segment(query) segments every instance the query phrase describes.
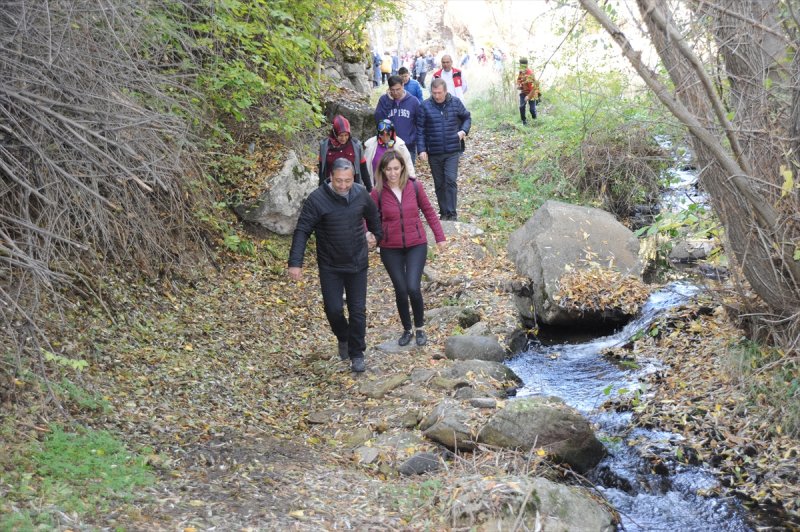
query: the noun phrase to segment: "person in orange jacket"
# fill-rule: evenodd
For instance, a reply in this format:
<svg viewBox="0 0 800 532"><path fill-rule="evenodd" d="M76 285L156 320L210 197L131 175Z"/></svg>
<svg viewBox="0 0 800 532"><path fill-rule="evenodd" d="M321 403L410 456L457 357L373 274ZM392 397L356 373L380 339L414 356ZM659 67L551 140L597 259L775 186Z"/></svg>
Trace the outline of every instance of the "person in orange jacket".
<svg viewBox="0 0 800 532"><path fill-rule="evenodd" d="M527 124L525 109L526 105L529 107L530 114L534 120L538 117L536 107L540 93L539 84L534 75L532 70L528 66L528 60L525 58L520 58L520 67L516 81L517 90L519 91L519 109L521 120L524 126Z"/></svg>

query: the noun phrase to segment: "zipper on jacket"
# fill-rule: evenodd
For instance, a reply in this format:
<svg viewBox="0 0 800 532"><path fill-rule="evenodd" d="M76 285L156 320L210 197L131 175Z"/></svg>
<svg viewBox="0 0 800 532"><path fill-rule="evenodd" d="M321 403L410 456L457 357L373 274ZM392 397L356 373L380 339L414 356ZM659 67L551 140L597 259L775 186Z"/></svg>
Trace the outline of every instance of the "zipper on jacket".
<svg viewBox="0 0 800 532"><path fill-rule="evenodd" d="M399 212L400 218L401 236L402 248L406 248L405 230L404 225L403 209L402 204L402 200L398 199ZM395 191L392 191L393 196ZM396 200L397 198L396 194L395 196Z"/></svg>

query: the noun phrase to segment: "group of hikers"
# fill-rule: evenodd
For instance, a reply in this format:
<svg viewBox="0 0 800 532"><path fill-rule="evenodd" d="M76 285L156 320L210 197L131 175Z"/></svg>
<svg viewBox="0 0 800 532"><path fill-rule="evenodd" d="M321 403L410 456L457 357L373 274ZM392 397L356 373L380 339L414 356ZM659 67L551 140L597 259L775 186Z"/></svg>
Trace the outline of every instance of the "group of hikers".
<svg viewBox="0 0 800 532"><path fill-rule="evenodd" d="M413 339L418 347L427 344L421 280L428 253L428 241L420 212L433 233L438 250L444 249L446 240L441 221L457 221L457 177L459 160L471 127L471 115L462 101L467 85L461 70L454 68L450 55L442 55L441 68L433 73L429 98L423 100L420 85L404 67L387 79L389 90L379 98L375 111L376 135L363 143L351 134L349 121L339 114L333 118L330 135L320 142L318 167L319 187L305 200L294 232L288 263L288 276L295 281L302 280L304 252L311 233L316 234L316 251L324 310L332 330L338 341L338 355L342 361L349 361L353 372L365 372L367 271L369 250L379 248L381 260L393 284L397 308L403 330L397 344L407 346ZM520 95L520 114L524 125L526 104L535 120L538 86L526 62L521 61L517 84ZM438 217L423 187L416 180L416 160L427 161L433 179L438 208Z"/></svg>

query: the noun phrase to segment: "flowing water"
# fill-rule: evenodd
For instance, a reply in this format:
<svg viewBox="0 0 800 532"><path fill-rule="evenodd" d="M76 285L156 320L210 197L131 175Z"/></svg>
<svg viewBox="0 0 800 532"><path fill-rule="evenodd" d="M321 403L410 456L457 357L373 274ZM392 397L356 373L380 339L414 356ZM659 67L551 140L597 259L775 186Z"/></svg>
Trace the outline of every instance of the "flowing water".
<svg viewBox="0 0 800 532"><path fill-rule="evenodd" d="M517 392L518 396L542 395L559 397L597 424L599 438L604 441L609 454L595 469L590 477L601 494L621 513L621 529L628 531L716 531L735 532L752 530L743 517L744 513L736 501L703 495L719 486L715 477L701 468L666 461L658 468L640 455L640 449L667 456L674 443L683 439L680 435L657 431L630 428L632 414L598 410L601 405L614 396L640 393L646 398L648 391L642 387L643 377L662 368L658 360L637 360L637 369L627 369L603 356L611 348L624 345L635 335L647 330L658 315L690 300L700 289L691 283L676 282L652 294L638 317L616 333L586 341L569 340L548 344L538 343L506 363L525 383ZM707 197L698 187L697 173L691 166L691 153L674 149L669 138L656 138L663 148L673 153L675 164L664 176L670 187L662 197L660 209L675 212L707 205Z"/></svg>
<svg viewBox="0 0 800 532"><path fill-rule="evenodd" d="M624 345L636 334L647 329L659 314L690 299L699 289L694 285L678 281L652 294L638 317L617 333L581 343L537 344L506 363L525 383L517 392L517 397L534 395L557 396L582 413L598 426L598 437L605 442L609 455L595 469L591 478L608 501L620 512L622 520L621 528L627 531L750 531L736 502L702 495L718 486L715 477L698 467L678 465L653 472L651 463L640 457L638 450L643 448L668 450L668 444L681 440L681 436L664 432L639 429L628 431L632 414L601 411L599 407L616 394L647 393L641 382L643 375L661 370L659 361L637 359L638 369L624 369L603 355L611 348Z"/></svg>

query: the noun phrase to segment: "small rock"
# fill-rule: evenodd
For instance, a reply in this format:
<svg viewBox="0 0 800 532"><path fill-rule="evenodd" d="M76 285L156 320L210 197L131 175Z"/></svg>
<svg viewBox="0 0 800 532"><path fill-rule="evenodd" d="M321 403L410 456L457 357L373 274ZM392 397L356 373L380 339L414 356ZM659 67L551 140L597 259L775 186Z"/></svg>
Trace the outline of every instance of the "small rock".
<svg viewBox="0 0 800 532"><path fill-rule="evenodd" d="M469 386L470 384L469 382L463 379L450 379L445 377L439 376L435 376L428 383L430 387L434 388L438 388L446 390L457 390L457 389Z"/></svg>
<svg viewBox="0 0 800 532"><path fill-rule="evenodd" d="M352 448L360 445L369 440L373 437L373 433L371 429L367 427L360 427L347 436L344 440L344 444L348 447Z"/></svg>
<svg viewBox="0 0 800 532"><path fill-rule="evenodd" d="M367 465L375 462L379 456L379 450L373 447L362 446L355 450L356 459L359 463Z"/></svg>
<svg viewBox="0 0 800 532"><path fill-rule="evenodd" d="M493 398L481 397L477 397L470 400L470 404L474 407L478 408L493 409L497 407L497 400Z"/></svg>
<svg viewBox="0 0 800 532"><path fill-rule="evenodd" d="M407 476L423 474L425 473L439 470L441 466L441 462L438 456L432 453L424 452L415 455L406 460L398 469L399 473Z"/></svg>
<svg viewBox="0 0 800 532"><path fill-rule="evenodd" d="M465 400L472 399L478 396L482 396L485 395L472 388L474 387L468 386L470 387L462 387L456 390L453 397L458 400Z"/></svg>
<svg viewBox="0 0 800 532"><path fill-rule="evenodd" d="M410 378L404 374L395 374L385 379L379 380L373 380L365 381L360 385L359 390L362 394L374 399L379 399L383 397L389 392L405 383Z"/></svg>
<svg viewBox="0 0 800 532"><path fill-rule="evenodd" d="M466 329L464 332L465 335L472 336L486 336L491 335L487 322L479 321Z"/></svg>
<svg viewBox="0 0 800 532"><path fill-rule="evenodd" d="M404 428L410 429L415 428L418 424L420 419L420 415L419 411L415 410L407 410L400 419L400 425Z"/></svg>
<svg viewBox="0 0 800 532"><path fill-rule="evenodd" d="M328 423L331 419L331 411L329 410L318 412L310 412L306 418L306 421L311 424L323 424Z"/></svg>
<svg viewBox="0 0 800 532"><path fill-rule="evenodd" d="M480 336L468 336L460 335L447 338L445 344L445 354L449 359L458 360L481 360L498 362L502 362L506 357L506 352L502 345L494 337Z"/></svg>

